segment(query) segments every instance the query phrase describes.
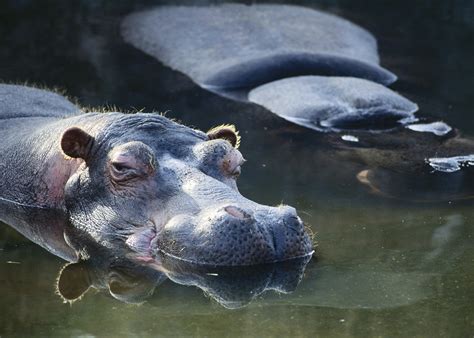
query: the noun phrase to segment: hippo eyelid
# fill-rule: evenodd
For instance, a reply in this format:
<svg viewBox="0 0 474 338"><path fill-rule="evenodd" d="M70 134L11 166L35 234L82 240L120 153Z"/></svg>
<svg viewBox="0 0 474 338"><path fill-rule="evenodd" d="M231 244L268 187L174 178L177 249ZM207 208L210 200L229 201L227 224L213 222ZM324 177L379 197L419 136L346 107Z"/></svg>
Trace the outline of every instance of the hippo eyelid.
<svg viewBox="0 0 474 338"><path fill-rule="evenodd" d="M242 158L237 166L232 170L231 175L235 177L236 178L240 176L242 169L242 165L244 165L247 161L246 159Z"/></svg>
<svg viewBox="0 0 474 338"><path fill-rule="evenodd" d="M110 174L114 181L120 182L127 181L134 178L138 177L143 175L136 169L131 167L130 167L120 162L111 162L110 168L111 166Z"/></svg>
<svg viewBox="0 0 474 338"><path fill-rule="evenodd" d="M236 168L238 167L239 168L244 165L247 161L246 159L242 158Z"/></svg>
<svg viewBox="0 0 474 338"><path fill-rule="evenodd" d="M111 163L115 170L122 172L127 170L134 169L122 163L118 162L113 162Z"/></svg>
<svg viewBox="0 0 474 338"><path fill-rule="evenodd" d="M240 165L238 166L232 171L231 175L235 177L239 177L241 173L241 167Z"/></svg>

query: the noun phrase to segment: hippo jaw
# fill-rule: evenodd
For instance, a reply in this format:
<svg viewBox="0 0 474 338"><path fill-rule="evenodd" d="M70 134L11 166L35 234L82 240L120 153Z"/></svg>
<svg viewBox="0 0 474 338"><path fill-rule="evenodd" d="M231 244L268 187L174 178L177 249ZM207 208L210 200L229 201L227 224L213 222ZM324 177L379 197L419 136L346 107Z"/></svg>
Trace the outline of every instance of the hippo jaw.
<svg viewBox="0 0 474 338"><path fill-rule="evenodd" d="M228 205L209 210L205 210L194 217L180 215L171 219L157 235L156 245L155 249L169 256L191 263L220 266L240 266L273 263L310 255L313 253L311 240L304 229L304 225L292 207L286 206L274 207L258 206L255 212L243 209L234 205Z"/></svg>

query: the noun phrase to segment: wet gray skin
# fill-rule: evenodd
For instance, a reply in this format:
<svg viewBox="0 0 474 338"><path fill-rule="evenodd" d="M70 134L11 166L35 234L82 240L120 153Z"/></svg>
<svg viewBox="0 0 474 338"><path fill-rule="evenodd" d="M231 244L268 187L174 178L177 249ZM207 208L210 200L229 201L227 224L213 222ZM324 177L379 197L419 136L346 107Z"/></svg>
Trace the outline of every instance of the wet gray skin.
<svg viewBox="0 0 474 338"><path fill-rule="evenodd" d="M4 167L0 174L0 198L15 205L66 211L71 226L64 229L66 242L71 246L80 258L87 259L89 255L86 241L81 239L89 238L101 246L118 251L125 246L135 251L142 261L151 261L159 251L186 261L214 265L249 265L279 261L311 254L312 244L294 208L287 206L270 207L248 200L239 193L236 181L244 161L242 154L236 149L240 138L232 127L225 126L211 130L208 134L184 126L157 114L90 113L86 114L65 113L66 117L60 119L55 112L48 117L25 116L22 112L21 119L0 111L0 131L4 137L1 149L0 162ZM45 102L65 104L66 100L55 94L19 86L0 85L0 99L8 103L9 110L25 111L23 104L30 105L28 98L37 95L37 110L44 104L46 113L50 107ZM26 225L16 229L35 240Z"/></svg>
<svg viewBox="0 0 474 338"><path fill-rule="evenodd" d="M366 80L348 77L300 76L276 81L263 85L252 90L248 96L249 100L262 106L289 121L299 125L319 131L366 130L387 130L415 119L414 114L418 109L417 105L387 88L379 84Z"/></svg>
<svg viewBox="0 0 474 338"><path fill-rule="evenodd" d="M258 4L248 5L231 3L222 5L200 6L162 6L131 14L125 18L122 24L122 34L125 40L145 52L157 58L167 65L188 75L202 87L225 95L226 91L239 88L251 88L276 80L301 75L351 76L369 79L382 84L389 84L397 80L395 75L379 66L379 59L376 40L371 34L362 28L342 18L305 7L286 5Z"/></svg>
<svg viewBox="0 0 474 338"><path fill-rule="evenodd" d="M254 4L249 6L240 4L225 4L206 6L162 6L130 14L122 21L121 32L124 40L144 52L152 56L171 68L187 75L198 85L207 90L233 100L256 103L290 122L320 131L333 131L361 129L372 131L389 129L413 121L418 106L385 86L396 80L396 76L380 66L376 39L364 29L344 19L309 8L287 5Z"/></svg>

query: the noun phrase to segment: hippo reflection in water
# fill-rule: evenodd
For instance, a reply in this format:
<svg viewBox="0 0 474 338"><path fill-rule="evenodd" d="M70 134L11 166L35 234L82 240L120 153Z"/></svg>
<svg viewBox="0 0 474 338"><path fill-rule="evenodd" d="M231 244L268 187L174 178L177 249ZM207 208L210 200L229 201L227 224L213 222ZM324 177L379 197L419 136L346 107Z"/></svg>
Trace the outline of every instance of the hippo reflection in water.
<svg viewBox="0 0 474 338"><path fill-rule="evenodd" d="M34 229L26 224L15 227L27 237L69 260L88 259L91 255L88 243L95 243L117 253L122 245L135 252L140 260L152 262L158 251L185 261L204 264L237 266L276 262L312 254L312 243L294 208L288 206L268 207L249 200L238 193L236 181L244 161L242 154L238 151L239 135L233 126L221 126L206 133L186 127L157 114L81 113L80 109L61 96L51 92L14 85L0 85L0 131L3 138L0 155L0 198L12 204L36 208L63 210L67 215L70 225L62 229ZM0 219L15 226L3 212ZM52 231L56 234L55 238L47 238Z"/></svg>
<svg viewBox="0 0 474 338"><path fill-rule="evenodd" d="M83 261L66 265L60 272L57 284L57 292L66 301L73 301L83 296L91 287L98 290L104 291L121 302L139 304L150 300L158 287L168 279L179 285L195 286L204 291L204 293L226 308L234 309L248 305L251 301L268 291L286 294L294 291L301 280L306 266L311 257L307 256L276 263L244 266L212 266L185 262L160 253L156 255L153 264L141 262L131 256L117 258L112 256L107 252L95 252L94 256L99 259Z"/></svg>

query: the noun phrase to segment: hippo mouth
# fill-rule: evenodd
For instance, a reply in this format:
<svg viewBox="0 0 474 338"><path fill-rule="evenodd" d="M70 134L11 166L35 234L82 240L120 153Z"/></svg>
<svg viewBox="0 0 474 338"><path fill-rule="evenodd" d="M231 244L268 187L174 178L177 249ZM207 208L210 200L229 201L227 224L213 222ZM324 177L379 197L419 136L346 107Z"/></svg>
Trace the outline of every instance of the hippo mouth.
<svg viewBox="0 0 474 338"><path fill-rule="evenodd" d="M196 217L178 215L168 221L149 242L150 248L154 255L161 254L188 263L213 266L246 266L280 262L298 258L310 257L314 252L312 242L303 223L290 207L289 215L277 221L267 222L258 217L251 216L242 210L232 206L223 208L211 216L205 213Z"/></svg>
<svg viewBox="0 0 474 338"><path fill-rule="evenodd" d="M300 255L267 261L261 263L245 264L222 264L209 262L205 262L198 260L189 259L175 255L175 254L171 253L165 249L159 248L156 251L155 256L159 254L163 255L172 259L183 262L183 263L192 264L199 266L206 266L215 267L219 266L224 267L250 266L255 266L260 265L280 263L287 262L295 260L309 258L316 252L312 249L306 253L303 253Z"/></svg>

